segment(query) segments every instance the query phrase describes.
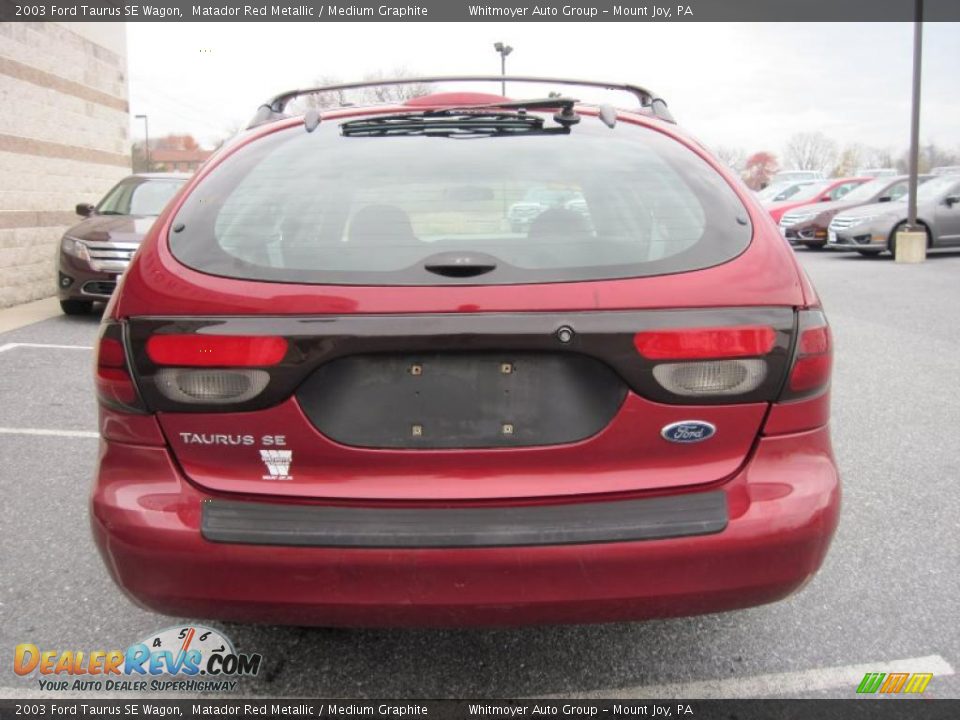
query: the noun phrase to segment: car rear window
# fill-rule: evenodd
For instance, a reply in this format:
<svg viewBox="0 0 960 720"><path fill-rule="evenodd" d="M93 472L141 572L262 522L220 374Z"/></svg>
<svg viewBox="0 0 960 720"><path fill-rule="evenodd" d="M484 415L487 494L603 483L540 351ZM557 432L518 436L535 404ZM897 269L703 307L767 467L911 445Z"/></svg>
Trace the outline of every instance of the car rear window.
<svg viewBox="0 0 960 720"><path fill-rule="evenodd" d="M177 260L201 272L236 278L296 283L414 285L555 282L656 275L700 269L728 261L748 247L752 232L744 205L720 175L688 148L659 132L622 122L610 130L594 118L585 118L567 134L525 134L509 137L343 136L337 121L324 122L311 134L299 126L276 132L240 149L214 169L188 197L174 221L169 245ZM478 277L442 277L426 269L435 255L450 253L465 255L480 253L496 266Z"/></svg>

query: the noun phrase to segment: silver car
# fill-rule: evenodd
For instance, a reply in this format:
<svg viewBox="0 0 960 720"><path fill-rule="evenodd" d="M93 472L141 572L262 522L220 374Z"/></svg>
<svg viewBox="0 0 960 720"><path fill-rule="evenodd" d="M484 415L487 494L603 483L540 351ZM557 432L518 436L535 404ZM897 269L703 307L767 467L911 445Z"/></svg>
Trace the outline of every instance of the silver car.
<svg viewBox="0 0 960 720"><path fill-rule="evenodd" d="M907 203L905 198L898 201L865 205L840 213L834 217L829 226L827 247L832 249L855 250L863 255L875 255L888 250L895 255L896 235L907 223ZM917 193L917 221L926 230L929 248L950 247L960 247L960 175L945 175L930 179L919 187Z"/></svg>

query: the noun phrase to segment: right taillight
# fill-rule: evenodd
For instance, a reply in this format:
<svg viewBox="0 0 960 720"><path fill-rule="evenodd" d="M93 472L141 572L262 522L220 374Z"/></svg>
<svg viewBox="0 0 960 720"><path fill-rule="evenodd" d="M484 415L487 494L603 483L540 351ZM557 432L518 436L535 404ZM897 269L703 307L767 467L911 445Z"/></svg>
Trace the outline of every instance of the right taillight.
<svg viewBox="0 0 960 720"><path fill-rule="evenodd" d="M655 362L652 368L652 376L663 389L675 396L694 399L729 398L735 399L748 396L758 390L768 378L769 368L767 357L776 345L777 334L774 328L766 325L744 325L738 326L650 330L636 333L633 344L642 357Z"/></svg>
<svg viewBox="0 0 960 720"><path fill-rule="evenodd" d="M104 322L98 344L95 374L95 386L100 403L115 410L140 413L145 410L135 383L129 371L124 342L122 325L114 322Z"/></svg>
<svg viewBox="0 0 960 720"><path fill-rule="evenodd" d="M767 364L762 358L716 360L679 363L662 363L653 367L653 377L669 392L686 397L700 397L742 395L756 390L763 382L767 375Z"/></svg>
<svg viewBox="0 0 960 720"><path fill-rule="evenodd" d="M832 366L832 342L829 326L823 313L818 310L800 311L796 347L794 358L782 396L781 401L794 400L818 394L829 385Z"/></svg>

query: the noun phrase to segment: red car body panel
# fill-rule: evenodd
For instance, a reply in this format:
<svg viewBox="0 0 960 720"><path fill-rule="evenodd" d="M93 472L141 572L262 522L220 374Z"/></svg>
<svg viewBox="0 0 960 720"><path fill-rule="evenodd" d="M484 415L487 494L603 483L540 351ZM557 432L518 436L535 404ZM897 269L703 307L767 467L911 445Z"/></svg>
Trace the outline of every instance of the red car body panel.
<svg viewBox="0 0 960 720"><path fill-rule="evenodd" d="M840 487L829 438L829 389L797 401L692 405L659 403L630 391L612 420L597 434L565 445L447 450L372 449L339 444L315 429L294 397L255 412L167 412L139 414L100 405L101 457L90 504L94 538L114 580L136 602L163 613L249 622L355 626L453 626L605 621L687 615L733 609L779 600L807 582L823 561L839 517ZM746 208L754 238L738 258L703 270L640 278L512 285L404 286L307 285L216 277L188 268L174 258L166 242L174 219L186 198L223 159L264 135L303 123L287 119L250 132L214 155L171 203L145 239L104 316L107 323L139 318L371 315L435 313L518 313L715 308L818 308L817 295L771 217L729 171L671 125L646 116L623 114L619 119L665 134L700 156L729 183ZM211 542L201 532L204 501L255 500L284 507L429 508L547 506L695 494L722 491L729 515L725 530L712 534L637 541L507 547L381 548L303 547ZM292 478L281 483L266 479L255 449L184 442L183 434L238 435L251 432L283 434L297 453ZM673 445L660 438L660 428L693 417L719 427L715 441ZM335 110L327 118L403 110L395 108ZM467 102L455 94L434 98L436 107Z"/></svg>
<svg viewBox="0 0 960 720"><path fill-rule="evenodd" d="M263 467L255 447L202 445L184 443L180 435L217 434L235 437L250 432L251 422L245 413L160 414L160 422L185 474L195 483L210 490L294 497L403 500L449 500L584 495L677 487L714 482L734 473L748 454L767 411L767 404L696 406L659 404L630 393L612 422L594 437L570 444L499 449L413 450L370 449L337 444L313 427L294 399L257 413L256 427L283 429L287 446L297 449L293 479L280 483L262 479ZM717 441L686 446L662 441L659 428L693 416L725 429Z"/></svg>
<svg viewBox="0 0 960 720"><path fill-rule="evenodd" d="M201 502L212 496L186 480L165 448L103 442L101 472L92 499L92 530L114 580L135 600L153 610L177 616L213 616L232 621L340 626L445 626L591 622L687 615L733 609L779 600L807 582L822 562L838 520L840 491L827 428L762 439L747 465L722 485L728 500L731 521L723 533L698 537L618 543L508 548L436 549L336 549L217 544L204 541L199 532Z"/></svg>
<svg viewBox="0 0 960 720"><path fill-rule="evenodd" d="M785 213L796 208L815 204L821 202L830 200L829 193L839 186L853 181L866 182L872 178L864 178L848 177L846 178L839 178L830 183L816 198L797 201L788 200L769 204L767 208L774 221L778 223Z"/></svg>

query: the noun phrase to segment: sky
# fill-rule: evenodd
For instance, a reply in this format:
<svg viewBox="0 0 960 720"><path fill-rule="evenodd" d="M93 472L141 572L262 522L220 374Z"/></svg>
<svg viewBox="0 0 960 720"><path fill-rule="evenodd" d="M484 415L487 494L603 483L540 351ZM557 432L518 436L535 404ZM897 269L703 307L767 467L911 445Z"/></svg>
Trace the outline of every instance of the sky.
<svg viewBox="0 0 960 720"><path fill-rule="evenodd" d="M323 75L354 81L371 72L389 72L400 67L418 75L498 73L500 60L492 44L500 39L515 48L507 60L507 73L628 82L647 87L666 99L679 124L709 146L780 152L792 134L819 130L841 145L859 143L900 153L908 146L913 27L911 23L471 23L128 23L130 115L148 114L151 136L188 132L209 145L245 125L258 106L280 91L312 84ZM960 23L926 23L924 33L921 141L960 151ZM143 121L131 121L131 138L143 138Z"/></svg>

